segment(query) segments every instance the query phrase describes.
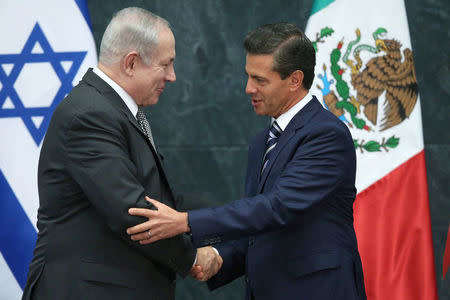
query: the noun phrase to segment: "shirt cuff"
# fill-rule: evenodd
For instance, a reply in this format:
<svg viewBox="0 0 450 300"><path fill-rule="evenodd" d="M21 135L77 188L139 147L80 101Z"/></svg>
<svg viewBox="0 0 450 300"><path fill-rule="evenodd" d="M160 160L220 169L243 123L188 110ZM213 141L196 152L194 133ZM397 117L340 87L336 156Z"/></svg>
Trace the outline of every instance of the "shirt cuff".
<svg viewBox="0 0 450 300"><path fill-rule="evenodd" d="M198 252L196 250L196 253L193 265L191 266L194 267L197 261Z"/></svg>

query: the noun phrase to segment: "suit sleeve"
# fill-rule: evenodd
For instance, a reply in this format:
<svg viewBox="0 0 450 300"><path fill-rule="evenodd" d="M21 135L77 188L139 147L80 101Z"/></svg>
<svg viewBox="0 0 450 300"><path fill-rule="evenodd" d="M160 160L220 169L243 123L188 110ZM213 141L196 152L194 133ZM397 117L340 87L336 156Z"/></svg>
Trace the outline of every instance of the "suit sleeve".
<svg viewBox="0 0 450 300"><path fill-rule="evenodd" d="M245 274L246 259L246 255L248 247L248 238L242 238L244 239L230 241L226 243L220 244L215 246L221 256L223 260L223 264L221 268L216 275L210 278L207 283L210 290L213 290L227 284Z"/></svg>
<svg viewBox="0 0 450 300"><path fill-rule="evenodd" d="M355 165L345 160L354 157L354 151L349 132L338 126L318 126L310 134L298 141L297 148L271 190L255 196L234 201L224 206L190 211L188 216L191 228L194 245L202 246L240 238L283 227L297 221L304 211L333 196L345 178L350 175Z"/></svg>
<svg viewBox="0 0 450 300"><path fill-rule="evenodd" d="M145 198L144 189L137 179L137 169L129 157L126 141L121 126L121 122L106 112L98 110L78 114L71 120L65 135L65 146L68 158L67 169L91 203L104 219L110 229L131 246L137 249L147 257L170 268L183 277L187 275L194 261L196 251L193 247L189 237L184 234L148 245L142 245L131 240L126 233L127 228L143 222L145 218L128 215L128 209L132 207L150 207Z"/></svg>

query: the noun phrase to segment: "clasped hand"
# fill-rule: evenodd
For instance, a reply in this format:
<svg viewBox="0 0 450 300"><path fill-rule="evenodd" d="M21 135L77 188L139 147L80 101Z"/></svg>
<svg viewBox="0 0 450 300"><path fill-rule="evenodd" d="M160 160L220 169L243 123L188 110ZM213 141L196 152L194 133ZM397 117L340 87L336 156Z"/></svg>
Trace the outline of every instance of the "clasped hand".
<svg viewBox="0 0 450 300"><path fill-rule="evenodd" d="M196 263L190 271L190 275L194 278L200 281L206 281L217 273L220 269L222 265L223 261L221 257L211 246L201 248L197 249L197 259Z"/></svg>
<svg viewBox="0 0 450 300"><path fill-rule="evenodd" d="M127 229L127 233L130 235L132 240L137 241L141 244L147 244L155 242L162 239L166 239L182 233L186 233L190 231L188 224L188 214L185 212L179 212L157 201L146 196L146 200L152 203L158 210L154 210L139 208L129 208L129 214L132 215L145 217L149 220ZM197 249L197 260L190 272L191 276L200 281L205 281L216 274L221 267L223 262L221 257L212 247L209 246Z"/></svg>

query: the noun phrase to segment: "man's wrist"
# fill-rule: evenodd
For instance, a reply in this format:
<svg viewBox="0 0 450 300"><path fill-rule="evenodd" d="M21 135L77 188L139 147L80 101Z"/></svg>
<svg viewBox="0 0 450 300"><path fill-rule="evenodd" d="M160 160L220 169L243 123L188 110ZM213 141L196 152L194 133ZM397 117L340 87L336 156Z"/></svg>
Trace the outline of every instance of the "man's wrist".
<svg viewBox="0 0 450 300"><path fill-rule="evenodd" d="M191 230L189 222L188 213L186 212L181 213L183 214L183 232L187 233L191 233Z"/></svg>

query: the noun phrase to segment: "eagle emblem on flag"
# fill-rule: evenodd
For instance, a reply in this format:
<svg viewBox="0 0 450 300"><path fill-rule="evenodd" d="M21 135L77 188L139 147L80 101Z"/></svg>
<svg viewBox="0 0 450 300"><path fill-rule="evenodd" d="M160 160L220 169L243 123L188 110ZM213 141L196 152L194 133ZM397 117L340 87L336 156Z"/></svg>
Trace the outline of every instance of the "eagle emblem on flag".
<svg viewBox="0 0 450 300"><path fill-rule="evenodd" d="M383 132L398 125L410 116L416 104L418 97L418 86L414 66L412 51L408 47L401 51L402 44L395 39L383 38L388 31L383 28L379 28L372 33L372 43L361 43L361 33L359 29L355 29L355 37L347 42L342 38L332 50L330 54L329 65L324 63L322 67L323 72L316 74L322 84L316 87L322 92L324 106L348 125L350 128L370 132ZM362 153L393 149L399 145L400 138L394 135L375 140L354 139L355 148L359 148ZM326 38L334 33L333 28L325 27L317 35L313 45L317 53L319 43L324 43Z"/></svg>

